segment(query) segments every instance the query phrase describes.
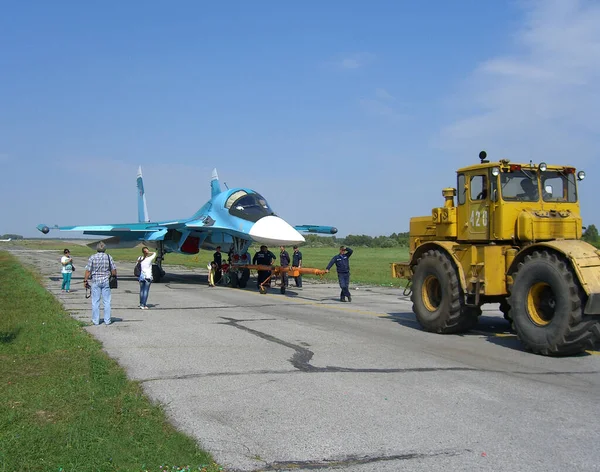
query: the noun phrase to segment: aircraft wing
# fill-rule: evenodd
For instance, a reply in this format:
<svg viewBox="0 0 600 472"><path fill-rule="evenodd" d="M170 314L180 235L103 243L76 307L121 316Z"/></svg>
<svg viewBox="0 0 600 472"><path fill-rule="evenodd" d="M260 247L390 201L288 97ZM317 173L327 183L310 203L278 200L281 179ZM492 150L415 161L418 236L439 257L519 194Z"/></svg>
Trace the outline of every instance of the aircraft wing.
<svg viewBox="0 0 600 472"><path fill-rule="evenodd" d="M150 223L142 223L95 225L56 226L51 227L41 224L37 226L38 230L46 235L50 230L69 231L75 231L90 235L107 236L113 237L117 236L124 240L162 240L169 229L183 227L185 223L177 221L172 222Z"/></svg>

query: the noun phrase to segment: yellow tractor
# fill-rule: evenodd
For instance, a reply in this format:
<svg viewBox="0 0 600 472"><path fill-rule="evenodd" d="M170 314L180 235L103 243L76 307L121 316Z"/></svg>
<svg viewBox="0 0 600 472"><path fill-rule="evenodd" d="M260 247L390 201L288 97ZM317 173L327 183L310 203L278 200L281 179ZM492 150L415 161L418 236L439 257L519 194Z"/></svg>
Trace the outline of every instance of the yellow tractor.
<svg viewBox="0 0 600 472"><path fill-rule="evenodd" d="M600 337L600 251L582 239L582 225L578 200L577 181L585 178L585 173L568 166L549 165L545 163L516 164L504 159L491 163L483 150L479 155L481 163L457 170L457 188L443 188L444 207L433 208L431 216L413 217L410 221L410 258L408 262L392 264L392 276L409 278L413 310L420 325L427 331L441 333L457 333L467 331L476 325L483 304L496 302L527 350L546 355L571 355L593 347Z"/></svg>

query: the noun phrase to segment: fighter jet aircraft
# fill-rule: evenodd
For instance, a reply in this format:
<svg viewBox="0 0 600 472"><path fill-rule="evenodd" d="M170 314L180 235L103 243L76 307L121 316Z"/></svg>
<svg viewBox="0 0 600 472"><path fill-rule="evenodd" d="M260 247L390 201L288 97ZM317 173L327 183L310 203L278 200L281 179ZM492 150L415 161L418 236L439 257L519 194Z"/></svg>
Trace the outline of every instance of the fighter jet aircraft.
<svg viewBox="0 0 600 472"><path fill-rule="evenodd" d="M134 247L140 243L157 249L156 263L153 267L154 281L159 281L164 275L162 264L165 253L197 254L200 249L213 250L219 245L226 254L232 248L234 256L244 256L253 242L274 246L297 244L306 241L299 231L315 233L336 234L337 228L329 226L303 225L293 227L274 213L264 197L255 191L247 188L235 188L222 191L216 169L212 171L211 188L211 197L191 218L169 221L151 222L148 214L141 167L139 167L137 178L138 200L138 223L82 226L58 226L50 227L41 223L36 229L47 235L52 228L61 231L77 231L86 234L110 237L104 241L108 247Z"/></svg>

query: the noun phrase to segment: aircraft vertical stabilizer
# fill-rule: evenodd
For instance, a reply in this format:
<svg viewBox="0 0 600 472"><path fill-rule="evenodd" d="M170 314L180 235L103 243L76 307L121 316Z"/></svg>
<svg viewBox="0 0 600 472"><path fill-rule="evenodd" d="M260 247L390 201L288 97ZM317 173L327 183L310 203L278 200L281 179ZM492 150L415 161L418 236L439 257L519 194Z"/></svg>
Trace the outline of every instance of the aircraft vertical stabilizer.
<svg viewBox="0 0 600 472"><path fill-rule="evenodd" d="M142 171L140 165L138 169L137 179L138 201L138 222L150 222L147 209L146 198L143 184Z"/></svg>
<svg viewBox="0 0 600 472"><path fill-rule="evenodd" d="M212 170L211 185L211 197L213 197L221 193L221 189L217 172L216 168Z"/></svg>

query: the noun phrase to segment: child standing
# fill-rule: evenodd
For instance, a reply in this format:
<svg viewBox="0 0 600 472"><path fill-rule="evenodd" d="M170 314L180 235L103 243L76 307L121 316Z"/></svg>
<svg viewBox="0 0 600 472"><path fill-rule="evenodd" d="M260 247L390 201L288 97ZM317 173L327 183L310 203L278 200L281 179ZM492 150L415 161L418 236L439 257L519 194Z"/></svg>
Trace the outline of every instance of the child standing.
<svg viewBox="0 0 600 472"><path fill-rule="evenodd" d="M70 253L69 249L64 249L63 254L65 254L61 257L61 261L62 269L61 267L62 279L63 279L61 289L63 291L70 292L70 285L73 269L73 262Z"/></svg>
<svg viewBox="0 0 600 472"><path fill-rule="evenodd" d="M211 261L207 266L207 267L209 271L208 277L209 287L214 287L215 285L215 275L217 271L218 267L215 261Z"/></svg>

